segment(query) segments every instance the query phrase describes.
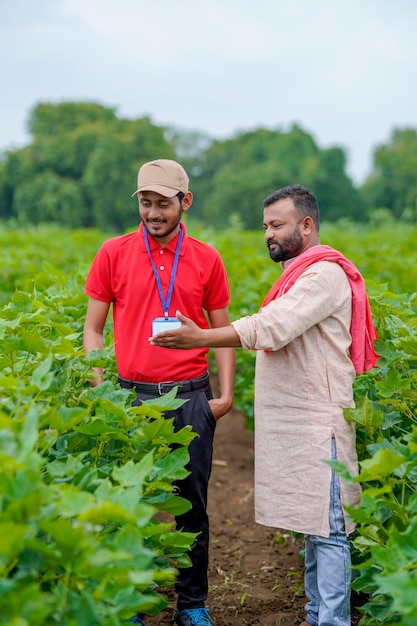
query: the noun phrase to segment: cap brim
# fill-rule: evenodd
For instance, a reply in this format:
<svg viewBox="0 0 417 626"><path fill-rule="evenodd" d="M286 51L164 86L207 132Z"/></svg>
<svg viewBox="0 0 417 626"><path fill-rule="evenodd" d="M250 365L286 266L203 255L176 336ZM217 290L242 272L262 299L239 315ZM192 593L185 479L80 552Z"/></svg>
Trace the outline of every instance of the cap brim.
<svg viewBox="0 0 417 626"><path fill-rule="evenodd" d="M176 195L180 190L167 187L162 185L154 184L155 185L150 184L139 188L132 194L132 197L143 191L152 191L157 193L165 197L172 197Z"/></svg>

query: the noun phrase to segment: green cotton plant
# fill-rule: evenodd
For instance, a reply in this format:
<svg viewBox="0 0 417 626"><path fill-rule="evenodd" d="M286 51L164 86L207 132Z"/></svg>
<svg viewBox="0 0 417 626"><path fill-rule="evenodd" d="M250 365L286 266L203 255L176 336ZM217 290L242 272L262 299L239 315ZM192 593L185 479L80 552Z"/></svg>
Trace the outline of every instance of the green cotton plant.
<svg viewBox="0 0 417 626"><path fill-rule="evenodd" d="M83 295L83 287L82 280L85 276L88 269L89 262L106 236L102 233L94 229L84 229L65 231L55 225L39 225L35 227L16 228L16 224L6 225L0 219L0 251L2 266L2 271L0 275L0 303L5 304L17 290L26 293L31 293L35 288L39 293L45 291L49 287L54 286L63 293L67 289L66 296L69 300ZM74 289L70 290L71 285Z"/></svg>
<svg viewBox="0 0 417 626"><path fill-rule="evenodd" d="M362 484L362 493L359 508L348 508L348 513L357 523L353 544L354 577L353 588L365 599L360 609L363 614L359 626L377 626L396 623L401 626L414 626L417 622L417 539L416 525L417 513L417 295L394 295L382 286L374 288L371 303L378 330L376 351L380 356L376 368L358 377L355 383L356 409L345 409L345 418L356 425L360 472L357 479L347 473L341 464L332 462L344 478Z"/></svg>
<svg viewBox="0 0 417 626"><path fill-rule="evenodd" d="M3 348L0 357L0 583L0 623L8 626L45 625L117 626L136 612L159 613L168 603L158 588L173 585L177 568L190 566L188 552L195 540L195 534L174 530L172 517L188 510L190 504L176 493L174 483L187 475L188 446L195 436L190 427L175 432L173 420L164 417L165 412L180 407L183 401L176 398L176 391L137 407L132 406L133 392L119 388L114 379L114 359L108 347L84 358L80 344L85 303L62 283L32 293L16 292L0 312L0 338ZM109 366L110 379L98 387L90 388L91 368L104 363ZM161 523L155 515L160 511L169 514L167 521Z"/></svg>
<svg viewBox="0 0 417 626"><path fill-rule="evenodd" d="M171 531L171 524L154 522L155 507L146 502L145 494L154 492L147 479L153 467L153 455L149 451L137 464L131 461L114 467L107 477L86 462L86 455L82 452L49 462L33 449L37 442L37 423L40 411L30 407L20 430L11 418L9 428L3 425L0 438L2 507L0 516L1 542L0 594L1 623L44 624L119 624L121 619L138 610L150 612L158 611L166 605L164 598L155 590L156 586L173 584L175 571L168 563L168 559L187 562L183 551L189 548L194 537ZM188 505L177 501L175 508L171 501L167 509L183 511ZM168 490L168 482L163 476L156 491ZM28 604L25 600L30 590L32 601ZM164 474L161 463L159 475Z"/></svg>
<svg viewBox="0 0 417 626"><path fill-rule="evenodd" d="M367 595L367 602L360 608L364 615L359 623L369 625L397 623L406 626L416 623L417 616L416 587L417 553L416 517L417 507L417 500L415 488L417 476L416 464L417 452L417 427L413 426L410 434L390 442L381 443L371 457L361 462L359 480L364 485L359 508L348 511L358 524L356 535L353 542L356 551L354 568L356 576L353 583L354 589ZM414 594L409 593L414 584Z"/></svg>
<svg viewBox="0 0 417 626"><path fill-rule="evenodd" d="M19 229L0 225L0 249L3 270L0 279L0 452L0 564L0 623L9 626L118 624L128 613L152 603L149 612L157 613L166 601L157 591L162 578L173 580L172 566L187 564L187 548L193 539L158 521L151 511L175 511L186 504L177 499L172 483L184 475L188 444L194 434L188 430L174 433L172 421L160 418L166 408L158 401L141 408L131 408L132 393L117 387L111 328L106 328L105 347L84 358L81 348L82 327L86 305L84 282L91 258L106 236L94 230L64 231L52 226ZM415 542L416 496L417 316L415 286L415 227L398 223L359 227L347 224L321 224L322 242L337 248L355 263L364 276L378 333L376 349L381 356L376 369L357 377L354 388L356 408L345 410L345 418L356 423L360 477L349 476L340 464L334 464L346 479L359 481L364 489L359 508L349 511L358 524L353 540L354 588L361 599L361 626L416 625L415 597L417 560ZM187 222L188 232L218 248L227 268L231 289L231 320L260 310L262 299L281 272L279 265L269 262L261 231L239 233L235 228L218 233ZM246 414L248 427L253 427L253 395L254 353L238 350L234 406ZM93 389L88 385L94 367L105 366L107 382ZM171 407L175 394L162 400ZM137 557L141 568L130 567ZM259 226L263 218L259 207Z"/></svg>

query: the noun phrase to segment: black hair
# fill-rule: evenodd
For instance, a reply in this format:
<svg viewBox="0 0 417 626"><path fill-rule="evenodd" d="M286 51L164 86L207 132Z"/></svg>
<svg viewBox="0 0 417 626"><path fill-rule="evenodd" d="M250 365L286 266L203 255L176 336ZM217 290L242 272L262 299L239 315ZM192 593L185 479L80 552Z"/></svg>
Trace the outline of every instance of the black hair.
<svg viewBox="0 0 417 626"><path fill-rule="evenodd" d="M317 231L319 231L320 221L320 213L317 200L311 191L307 188L299 184L293 184L277 190L265 198L263 202L263 207L265 208L281 199L292 198L296 209L303 217L310 216L315 224Z"/></svg>

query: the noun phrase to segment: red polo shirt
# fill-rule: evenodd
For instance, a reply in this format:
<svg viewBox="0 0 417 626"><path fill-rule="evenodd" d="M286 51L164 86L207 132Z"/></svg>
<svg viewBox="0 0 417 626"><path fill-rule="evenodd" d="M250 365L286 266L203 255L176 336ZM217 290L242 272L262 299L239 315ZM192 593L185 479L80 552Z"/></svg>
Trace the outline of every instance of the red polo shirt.
<svg viewBox="0 0 417 626"><path fill-rule="evenodd" d="M86 281L86 293L93 298L113 304L113 317L116 360L119 373L125 379L147 382L155 382L185 380L201 376L207 369L207 348L187 350L173 350L149 345L148 339L151 335L152 320L164 314L151 262L146 249L143 234L143 223L138 231L110 239L104 242L94 258ZM200 327L209 328L204 311L211 311L229 306L230 292L225 268L218 252L211 246L186 235L185 225L181 224L184 233L169 313L173 317L177 308ZM150 250L159 274L165 299L167 295L178 237L174 238L168 245L162 247L152 236L148 235Z"/></svg>

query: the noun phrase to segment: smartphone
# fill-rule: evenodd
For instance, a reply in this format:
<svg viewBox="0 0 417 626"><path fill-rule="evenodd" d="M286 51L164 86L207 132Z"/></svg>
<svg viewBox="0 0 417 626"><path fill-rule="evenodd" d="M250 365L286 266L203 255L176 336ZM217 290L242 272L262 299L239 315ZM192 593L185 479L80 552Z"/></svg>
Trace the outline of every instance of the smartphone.
<svg viewBox="0 0 417 626"><path fill-rule="evenodd" d="M169 318L161 317L157 317L152 322L152 335L154 335L165 330L170 330L178 328L182 326L182 323L175 317L167 317Z"/></svg>

